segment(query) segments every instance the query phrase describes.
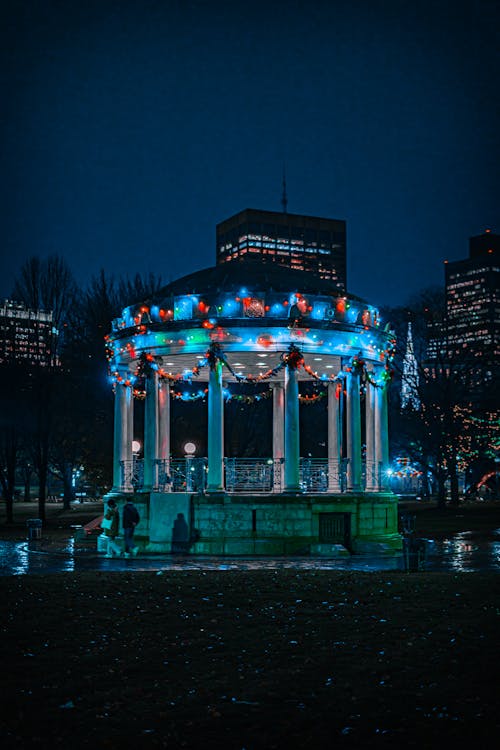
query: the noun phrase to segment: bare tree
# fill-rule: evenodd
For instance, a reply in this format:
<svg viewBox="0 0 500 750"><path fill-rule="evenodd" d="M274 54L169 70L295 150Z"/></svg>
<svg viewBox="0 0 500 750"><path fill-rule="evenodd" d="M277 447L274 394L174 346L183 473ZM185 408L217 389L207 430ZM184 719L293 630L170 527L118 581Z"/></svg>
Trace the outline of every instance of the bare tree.
<svg viewBox="0 0 500 750"><path fill-rule="evenodd" d="M18 301L24 302L29 309L52 312L54 327L57 331L52 359L48 367L29 367L28 387L20 394L21 404L29 404L31 423L26 427L25 436L29 435L33 461L38 478L39 517L44 520L49 464L49 453L52 437L51 433L55 406L57 381L60 375L58 364L67 342L66 331L71 314L79 296L79 291L69 267L61 256L53 255L43 261L36 257L31 257L22 267L19 275L15 282L12 296Z"/></svg>
<svg viewBox="0 0 500 750"><path fill-rule="evenodd" d="M123 307L134 303L148 300L152 298L161 290L162 286L161 277L151 273L146 276L136 273L132 280L128 278L120 279L118 285L118 297Z"/></svg>
<svg viewBox="0 0 500 750"><path fill-rule="evenodd" d="M26 261L22 267L19 276L15 281L11 296L17 301L25 303L30 308L37 311L43 307L41 289L42 285L43 265L41 259L37 256L33 256Z"/></svg>

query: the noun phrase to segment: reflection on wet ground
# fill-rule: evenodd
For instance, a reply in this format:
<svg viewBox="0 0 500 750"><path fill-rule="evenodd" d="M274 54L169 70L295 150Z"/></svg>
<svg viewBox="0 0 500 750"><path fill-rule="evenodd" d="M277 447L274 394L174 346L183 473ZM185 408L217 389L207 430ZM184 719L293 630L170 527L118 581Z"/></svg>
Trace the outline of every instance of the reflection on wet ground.
<svg viewBox="0 0 500 750"><path fill-rule="evenodd" d="M232 558L171 555L144 557L132 559L106 559L94 549L77 548L72 538L56 550L44 548L43 541L26 541L20 542L0 541L0 575L45 574L73 571L118 571L122 570L145 571L198 570L273 570L286 569L309 570L352 570L365 571L388 570L405 570L405 561L402 555L381 557L358 556L336 559L301 557L291 558ZM430 571L445 571L468 572L483 571L500 572L500 528L488 533L463 532L442 540L426 540L426 554L420 569Z"/></svg>
<svg viewBox="0 0 500 750"><path fill-rule="evenodd" d="M438 571L450 571L464 572L483 571L500 572L500 528L487 533L477 533L469 531L459 533L439 541L427 540L426 547L426 557L423 569Z"/></svg>

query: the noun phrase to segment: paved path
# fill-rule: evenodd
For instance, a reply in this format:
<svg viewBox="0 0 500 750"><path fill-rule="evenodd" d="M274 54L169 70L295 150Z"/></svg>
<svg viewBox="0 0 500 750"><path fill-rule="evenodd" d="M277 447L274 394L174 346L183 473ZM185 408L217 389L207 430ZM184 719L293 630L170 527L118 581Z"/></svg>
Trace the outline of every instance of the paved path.
<svg viewBox="0 0 500 750"><path fill-rule="evenodd" d="M66 544L46 544L38 541L10 542L0 541L0 575L45 574L69 571L100 570L98 571L145 570L151 571L184 570L278 569L286 568L306 569L381 570L401 569L404 563L400 557L375 558L355 557L344 559L292 558L231 558L172 555L138 556L134 558L116 558L108 559L94 549L79 548L71 538Z"/></svg>
<svg viewBox="0 0 500 750"><path fill-rule="evenodd" d="M174 570L299 569L357 570L364 571L387 570L405 570L405 563L402 556L374 557L356 556L338 559L305 558L232 558L171 555L140 556L128 559L120 558L107 559L96 551L94 543L77 542L71 539L55 542L49 540L33 541L0 541L0 576L28 574L46 574L73 571L120 571L125 570L158 572ZM423 570L464 572L483 571L500 572L500 529L485 535L476 535L471 532L465 532L439 542L427 541L425 561L422 566Z"/></svg>

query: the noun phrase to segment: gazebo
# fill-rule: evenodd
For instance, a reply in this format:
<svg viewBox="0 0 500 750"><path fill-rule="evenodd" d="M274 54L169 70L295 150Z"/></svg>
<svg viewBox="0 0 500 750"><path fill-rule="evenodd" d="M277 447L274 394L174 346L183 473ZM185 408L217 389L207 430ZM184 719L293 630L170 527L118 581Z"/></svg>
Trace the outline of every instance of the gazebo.
<svg viewBox="0 0 500 750"><path fill-rule="evenodd" d="M124 309L106 340L111 378L115 392L113 489L109 494L121 503L132 495L142 518L135 535L144 552L188 551L192 554L241 555L307 554L322 555L396 551L402 548L397 526L397 500L387 489L388 441L387 393L394 343L393 334L381 325L377 309L357 297L338 293L329 283L313 275L278 267L249 262L222 264L182 278L166 286L158 296ZM272 454L265 458L226 457L224 437L224 404L248 383L260 387L259 396L272 399ZM208 413L207 456L171 456L171 399L198 398ZM318 382L327 401L327 444L324 458L309 459L301 442L298 417L301 401L316 397L300 395L306 381ZM134 401L144 399L143 455L134 452ZM183 394L182 387L194 383L200 386L196 393Z"/></svg>

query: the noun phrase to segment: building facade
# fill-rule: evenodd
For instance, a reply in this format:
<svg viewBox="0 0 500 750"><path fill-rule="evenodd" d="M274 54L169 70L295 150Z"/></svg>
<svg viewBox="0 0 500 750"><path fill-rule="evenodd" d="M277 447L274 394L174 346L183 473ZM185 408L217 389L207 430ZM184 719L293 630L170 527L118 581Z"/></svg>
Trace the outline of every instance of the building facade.
<svg viewBox="0 0 500 750"><path fill-rule="evenodd" d="M54 363L56 338L57 334L53 324L52 312L40 310L30 310L24 304L13 301L6 300L0 308L0 365L17 364L46 367Z"/></svg>
<svg viewBox="0 0 500 750"><path fill-rule="evenodd" d="M445 336L448 360L456 360L459 356L469 367L476 369L476 395L482 397L494 388L498 378L495 374L500 358L500 236L488 230L481 235L469 239L469 257L463 260L445 263L446 307Z"/></svg>
<svg viewBox="0 0 500 750"><path fill-rule="evenodd" d="M294 270L316 273L321 279L330 281L334 289L343 293L347 288L346 269L346 221L303 215L246 209L216 226L216 264L249 260L282 265Z"/></svg>
<svg viewBox="0 0 500 750"><path fill-rule="evenodd" d="M500 236L487 231L482 235L470 238L469 245L469 257L463 260L445 263L447 333L448 347L455 355L466 349L472 352L480 359L493 355L497 357L500 353L499 328L500 316Z"/></svg>

